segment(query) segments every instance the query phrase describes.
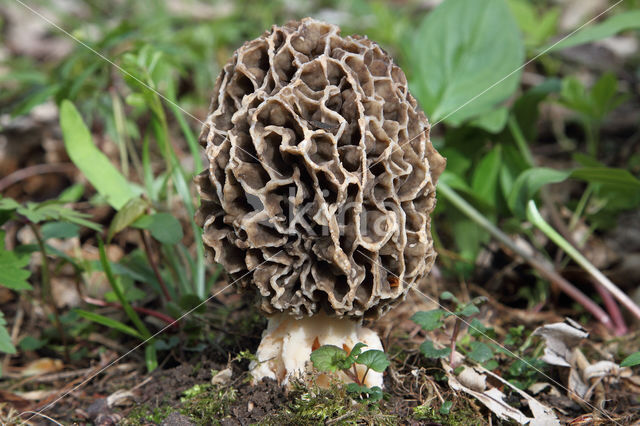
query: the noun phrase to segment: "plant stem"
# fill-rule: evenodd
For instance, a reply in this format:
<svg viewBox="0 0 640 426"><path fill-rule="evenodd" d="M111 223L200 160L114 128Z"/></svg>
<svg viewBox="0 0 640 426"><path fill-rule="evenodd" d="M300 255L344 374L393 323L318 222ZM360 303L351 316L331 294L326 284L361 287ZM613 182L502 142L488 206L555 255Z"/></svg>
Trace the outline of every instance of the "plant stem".
<svg viewBox="0 0 640 426"><path fill-rule="evenodd" d="M167 287L164 281L157 265L153 257L149 242L148 237L144 229L139 229L140 233L143 243L144 249L155 276L161 288L165 298L168 302L172 300Z"/></svg>
<svg viewBox="0 0 640 426"><path fill-rule="evenodd" d="M523 134L513 114L508 121L508 126L511 132L515 142L521 153L528 165L534 167L535 163L533 156L527 144Z"/></svg>
<svg viewBox="0 0 640 426"><path fill-rule="evenodd" d="M167 315L157 311L141 307L131 306L137 312L157 318L171 325L172 328L179 328L179 323L173 318ZM123 309L123 306L121 304L114 302L108 302L98 299L93 298L88 296L83 297L84 302L94 305L104 307L114 307Z"/></svg>
<svg viewBox="0 0 640 426"><path fill-rule="evenodd" d="M614 329L611 319L605 311L578 289L561 276L554 270L533 257L522 248L517 245L505 234L490 222L479 212L445 183L441 181L438 184L438 192L445 198L471 219L488 232L495 238L515 253L520 256L540 273L545 278L554 283L571 297L579 303L599 321L608 328L612 330Z"/></svg>
<svg viewBox="0 0 640 426"><path fill-rule="evenodd" d="M576 249L572 246L542 218L533 200L530 200L527 206L527 215L528 219L553 241L559 246L577 263L594 278L620 302L624 306L635 316L640 320L640 307L634 303L631 299L593 265Z"/></svg>
<svg viewBox="0 0 640 426"><path fill-rule="evenodd" d="M456 347L456 343L460 328L460 319L457 315L454 326L454 328L452 334L450 346L451 351L449 364L453 367L455 368L454 363L454 356Z"/></svg>
<svg viewBox="0 0 640 426"><path fill-rule="evenodd" d="M58 311L54 301L51 289L51 285L49 271L49 264L47 255L45 245L40 232L39 226L29 220L28 226L32 229L42 256L41 275L42 297L44 305L48 305L52 312L54 318L54 322L63 344L65 359L68 363L70 360L70 355L65 332L59 317Z"/></svg>

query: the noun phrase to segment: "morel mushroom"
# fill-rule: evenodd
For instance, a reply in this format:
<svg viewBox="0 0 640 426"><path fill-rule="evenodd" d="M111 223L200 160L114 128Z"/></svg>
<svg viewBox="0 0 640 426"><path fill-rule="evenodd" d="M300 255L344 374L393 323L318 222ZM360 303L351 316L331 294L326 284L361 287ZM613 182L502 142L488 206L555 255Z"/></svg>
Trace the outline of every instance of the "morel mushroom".
<svg viewBox="0 0 640 426"><path fill-rule="evenodd" d="M383 349L378 334L362 326L363 319L376 319L404 298L409 289L428 273L435 259L430 232L430 214L435 205L435 184L446 163L429 142L429 123L409 91L405 74L376 43L358 36L340 37L338 27L308 18L276 27L238 49L217 79L213 100L199 140L210 161L209 168L196 178L202 202L195 219L204 228L203 241L212 259L222 264L239 288L253 293L270 321L257 352L258 363L251 364L253 378L271 377L286 384L292 375L304 371L311 352L319 345L331 344L349 348L362 341L371 349ZM368 373L365 385L382 386L382 375Z"/></svg>

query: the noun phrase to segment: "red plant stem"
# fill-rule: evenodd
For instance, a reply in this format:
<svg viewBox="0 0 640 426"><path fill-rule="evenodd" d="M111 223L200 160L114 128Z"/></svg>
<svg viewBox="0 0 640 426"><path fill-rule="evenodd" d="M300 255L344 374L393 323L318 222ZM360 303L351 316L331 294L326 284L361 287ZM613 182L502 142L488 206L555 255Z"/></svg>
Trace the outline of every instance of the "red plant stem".
<svg viewBox="0 0 640 426"><path fill-rule="evenodd" d="M133 309L138 312L143 314L152 316L157 318L169 324L173 328L178 329L179 327L178 322L173 318L165 314L149 309L142 307L138 307L132 306ZM104 307L111 307L122 308L122 305L116 302L109 302L98 299L92 298L93 297L84 296L83 299L85 302L94 305Z"/></svg>
<svg viewBox="0 0 640 426"><path fill-rule="evenodd" d="M454 356L456 347L456 343L460 328L460 319L457 315L456 318L452 335L451 340L450 348L451 348L450 358L449 362L451 366L455 368L454 363Z"/></svg>
<svg viewBox="0 0 640 426"><path fill-rule="evenodd" d="M162 277L155 261L153 257L148 237L145 231L141 229L140 232L146 254L155 276L158 281L166 300L171 301L172 300L167 287Z"/></svg>
<svg viewBox="0 0 640 426"><path fill-rule="evenodd" d="M621 312L618 306L616 301L609 291L597 281L593 280L596 289L602 298L604 305L612 320L615 327L615 334L620 336L626 334L628 330Z"/></svg>

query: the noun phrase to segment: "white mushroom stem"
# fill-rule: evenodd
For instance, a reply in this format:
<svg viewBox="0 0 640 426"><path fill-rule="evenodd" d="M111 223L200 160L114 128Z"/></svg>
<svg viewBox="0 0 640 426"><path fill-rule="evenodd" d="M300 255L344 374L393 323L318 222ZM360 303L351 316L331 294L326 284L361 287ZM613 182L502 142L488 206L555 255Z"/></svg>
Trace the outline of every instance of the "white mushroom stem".
<svg viewBox="0 0 640 426"><path fill-rule="evenodd" d="M333 345L343 348L348 352L359 342L363 343L368 346L362 351L373 349L383 350L382 344L376 332L368 328L362 326L360 322L345 318L330 317L324 314L317 314L312 317L307 317L299 319L287 314L277 314L270 317L267 329L263 333L262 339L256 354L258 361L250 363L250 368L254 381L259 381L265 377L272 378L285 385L294 377L303 375L306 371L310 371L311 364L310 359L311 352L320 346ZM365 380L363 384L369 387L376 386L383 387L383 374L370 369L366 374ZM356 369L359 380L365 375L366 367L356 364ZM318 378L318 384L322 386L328 383L327 377L323 375ZM353 382L345 373L339 373L341 379L346 382Z"/></svg>

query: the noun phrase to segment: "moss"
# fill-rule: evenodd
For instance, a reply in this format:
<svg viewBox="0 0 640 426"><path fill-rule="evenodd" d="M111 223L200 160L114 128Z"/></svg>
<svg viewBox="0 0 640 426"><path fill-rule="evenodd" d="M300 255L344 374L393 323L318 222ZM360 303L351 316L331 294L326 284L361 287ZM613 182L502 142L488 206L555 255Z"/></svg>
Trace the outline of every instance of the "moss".
<svg viewBox="0 0 640 426"><path fill-rule="evenodd" d="M235 401L237 392L234 388L228 387L220 387L209 384L198 384L184 392L181 401L183 404L180 412L188 417L195 423L199 425L219 424L219 420L225 417L228 413L228 407Z"/></svg>
<svg viewBox="0 0 640 426"><path fill-rule="evenodd" d="M158 424L162 422L174 409L170 406L166 405L152 409L145 404L136 407L131 410L127 416L127 418L122 420L121 424L128 426L139 426L146 425L150 422Z"/></svg>
<svg viewBox="0 0 640 426"><path fill-rule="evenodd" d="M379 425L394 425L398 423L398 418L393 415L388 415L381 412L380 407L376 404L370 405L357 403L349 396L344 386L334 382L326 389L320 388L314 383L307 385L300 381L292 382L292 389L289 395L290 402L283 409L264 418L259 424L267 426L284 424L309 425L323 424L329 422L336 425L372 424Z"/></svg>
<svg viewBox="0 0 640 426"><path fill-rule="evenodd" d="M467 399L463 398L459 398L453 405L450 412L446 414L441 413L437 407L429 405L421 405L413 408L413 418L422 421L436 422L445 425L455 426L482 425L487 424L469 404Z"/></svg>

